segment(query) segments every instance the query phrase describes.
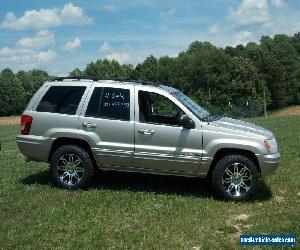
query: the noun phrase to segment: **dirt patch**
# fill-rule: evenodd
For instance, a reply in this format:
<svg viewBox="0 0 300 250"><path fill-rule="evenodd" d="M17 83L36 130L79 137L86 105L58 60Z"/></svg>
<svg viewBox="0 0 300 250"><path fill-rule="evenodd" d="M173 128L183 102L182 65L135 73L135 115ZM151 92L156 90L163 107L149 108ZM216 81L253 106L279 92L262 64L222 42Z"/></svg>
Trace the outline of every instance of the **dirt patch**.
<svg viewBox="0 0 300 250"><path fill-rule="evenodd" d="M19 125L20 123L20 117L16 116L12 116L14 117L0 117L0 125Z"/></svg>
<svg viewBox="0 0 300 250"><path fill-rule="evenodd" d="M290 106L292 107L285 108L281 110L277 111L272 114L272 116L278 117L279 116L292 116L296 115L294 116L300 115L300 106Z"/></svg>
<svg viewBox="0 0 300 250"><path fill-rule="evenodd" d="M278 195L277 194L274 198L277 203L283 203L285 201L284 197Z"/></svg>
<svg viewBox="0 0 300 250"><path fill-rule="evenodd" d="M234 220L239 221L246 221L249 217L249 215L245 214L239 214L241 215L237 215L234 219Z"/></svg>
<svg viewBox="0 0 300 250"><path fill-rule="evenodd" d="M232 231L230 232L228 232L228 234L230 241L235 242L237 241L240 235L241 234L242 234L244 230L247 230L251 228L252 226L251 224L247 223L248 219L249 219L250 215L244 213L242 214L236 215L231 217L226 221L226 225L227 227L232 229Z"/></svg>

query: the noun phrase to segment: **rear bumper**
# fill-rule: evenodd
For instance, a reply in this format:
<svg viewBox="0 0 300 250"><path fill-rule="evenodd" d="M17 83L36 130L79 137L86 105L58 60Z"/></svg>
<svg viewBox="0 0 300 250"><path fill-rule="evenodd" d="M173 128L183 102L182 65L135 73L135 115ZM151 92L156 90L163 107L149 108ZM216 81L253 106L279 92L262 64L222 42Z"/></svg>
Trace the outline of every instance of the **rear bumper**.
<svg viewBox="0 0 300 250"><path fill-rule="evenodd" d="M16 137L16 141L19 149L22 154L31 160L39 161L43 161L47 162L53 141L53 139L47 137L39 136L28 135L24 136L20 135Z"/></svg>
<svg viewBox="0 0 300 250"><path fill-rule="evenodd" d="M279 152L272 154L261 155L257 155L261 171L261 176L264 177L270 175L278 168L281 156Z"/></svg>

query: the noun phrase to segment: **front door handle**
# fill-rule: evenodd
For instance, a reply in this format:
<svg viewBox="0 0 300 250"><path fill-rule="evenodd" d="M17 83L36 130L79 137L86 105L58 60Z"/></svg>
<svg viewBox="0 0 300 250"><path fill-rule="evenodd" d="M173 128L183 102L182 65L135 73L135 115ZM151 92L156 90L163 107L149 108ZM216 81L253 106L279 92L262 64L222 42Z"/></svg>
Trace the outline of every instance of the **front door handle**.
<svg viewBox="0 0 300 250"><path fill-rule="evenodd" d="M82 125L83 127L90 128L96 128L97 126L97 124L90 122L83 122Z"/></svg>
<svg viewBox="0 0 300 250"><path fill-rule="evenodd" d="M146 135L152 135L156 132L154 130L148 129L139 129L138 132L139 133Z"/></svg>

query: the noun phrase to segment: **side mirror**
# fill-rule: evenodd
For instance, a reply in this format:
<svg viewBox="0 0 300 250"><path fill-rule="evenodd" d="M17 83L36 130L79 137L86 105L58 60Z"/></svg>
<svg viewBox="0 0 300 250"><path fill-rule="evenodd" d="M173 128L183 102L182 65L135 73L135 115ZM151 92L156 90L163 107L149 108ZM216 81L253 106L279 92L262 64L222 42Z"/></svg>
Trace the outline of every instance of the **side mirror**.
<svg viewBox="0 0 300 250"><path fill-rule="evenodd" d="M186 115L182 115L183 116L180 116L179 120L180 126L181 124L184 128L188 129L192 129L195 128L195 124L193 120L191 119Z"/></svg>

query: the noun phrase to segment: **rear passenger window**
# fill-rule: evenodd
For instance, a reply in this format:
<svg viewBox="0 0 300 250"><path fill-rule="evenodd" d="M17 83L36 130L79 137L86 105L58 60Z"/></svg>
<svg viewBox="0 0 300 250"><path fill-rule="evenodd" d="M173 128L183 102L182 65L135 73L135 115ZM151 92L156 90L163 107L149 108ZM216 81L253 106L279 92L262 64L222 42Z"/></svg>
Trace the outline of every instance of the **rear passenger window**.
<svg viewBox="0 0 300 250"><path fill-rule="evenodd" d="M37 108L36 111L41 112L46 112L66 114L73 115L75 114L78 107L79 103L86 88L87 87L79 86L53 86L48 89L48 90L45 95L44 95Z"/></svg>
<svg viewBox="0 0 300 250"><path fill-rule="evenodd" d="M92 95L89 103L87 109L85 116L91 117L95 117L113 119L129 121L130 119L130 92L128 89L114 88L110 88L108 87L104 88L100 87L96 87Z"/></svg>

